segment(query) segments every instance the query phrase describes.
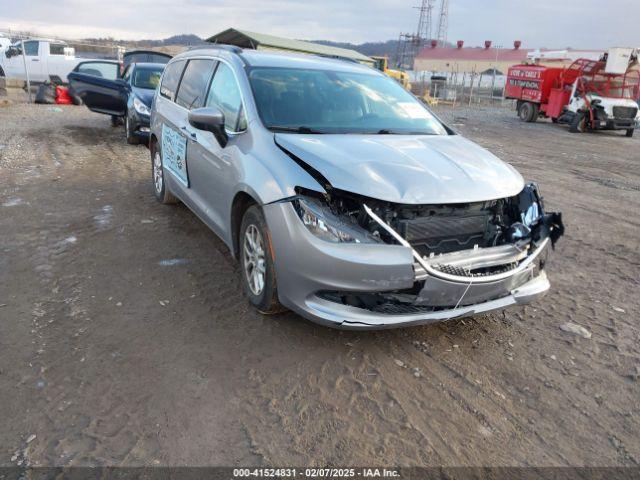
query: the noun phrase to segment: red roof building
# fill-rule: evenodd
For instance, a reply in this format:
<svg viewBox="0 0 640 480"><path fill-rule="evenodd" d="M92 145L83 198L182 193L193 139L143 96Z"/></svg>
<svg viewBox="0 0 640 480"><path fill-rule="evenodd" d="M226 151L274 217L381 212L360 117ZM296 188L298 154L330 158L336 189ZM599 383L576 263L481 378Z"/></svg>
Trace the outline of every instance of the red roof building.
<svg viewBox="0 0 640 480"><path fill-rule="evenodd" d="M442 47L434 46L434 41L430 46L423 49L416 57L414 61L414 71L451 72L471 72L480 73L495 68L504 73L510 66L525 62L529 53L541 52L545 58L541 58L539 63L546 64L562 65L571 63L573 59L583 56L590 58L594 56L598 57L602 52L574 50L551 50L547 49L537 50L520 48L521 42L515 41L513 47L507 48L493 48L490 41L485 41L485 47L464 47L463 42L458 40L457 47Z"/></svg>

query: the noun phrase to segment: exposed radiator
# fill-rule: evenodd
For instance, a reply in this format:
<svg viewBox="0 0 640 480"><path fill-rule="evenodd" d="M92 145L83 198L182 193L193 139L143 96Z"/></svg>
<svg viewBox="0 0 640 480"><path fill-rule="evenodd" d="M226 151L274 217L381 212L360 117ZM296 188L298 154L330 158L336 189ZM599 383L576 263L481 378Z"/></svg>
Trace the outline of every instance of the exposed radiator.
<svg viewBox="0 0 640 480"><path fill-rule="evenodd" d="M434 216L420 217L411 220L403 219L398 221L398 229L400 234L410 243L421 250L428 250L419 253L425 254L429 252L440 253L451 251L464 247L472 247L474 243L482 243L489 215L483 212L473 215Z"/></svg>

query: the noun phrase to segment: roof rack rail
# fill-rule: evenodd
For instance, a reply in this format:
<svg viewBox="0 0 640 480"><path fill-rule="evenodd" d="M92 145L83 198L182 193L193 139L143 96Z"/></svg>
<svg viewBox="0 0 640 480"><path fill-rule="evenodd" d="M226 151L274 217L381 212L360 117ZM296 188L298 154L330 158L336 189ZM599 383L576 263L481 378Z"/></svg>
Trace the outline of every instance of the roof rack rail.
<svg viewBox="0 0 640 480"><path fill-rule="evenodd" d="M224 44L210 43L205 44L190 46L188 50L209 49L219 49L227 51L234 53L239 54L243 52L243 48L233 45Z"/></svg>

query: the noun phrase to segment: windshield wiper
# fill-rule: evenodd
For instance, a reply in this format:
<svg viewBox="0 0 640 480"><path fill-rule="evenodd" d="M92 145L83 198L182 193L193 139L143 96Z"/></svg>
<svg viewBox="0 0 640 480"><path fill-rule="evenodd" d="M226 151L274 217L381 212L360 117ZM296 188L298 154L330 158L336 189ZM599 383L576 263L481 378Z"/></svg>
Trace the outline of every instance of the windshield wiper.
<svg viewBox="0 0 640 480"><path fill-rule="evenodd" d="M437 134L430 132L419 131L415 131L399 132L387 129L381 129L376 132L376 134L397 135L437 135Z"/></svg>
<svg viewBox="0 0 640 480"><path fill-rule="evenodd" d="M306 126L298 126L294 127L290 126L283 126L273 125L268 127L270 130L288 132L292 132L304 134L322 134L326 132L315 130Z"/></svg>

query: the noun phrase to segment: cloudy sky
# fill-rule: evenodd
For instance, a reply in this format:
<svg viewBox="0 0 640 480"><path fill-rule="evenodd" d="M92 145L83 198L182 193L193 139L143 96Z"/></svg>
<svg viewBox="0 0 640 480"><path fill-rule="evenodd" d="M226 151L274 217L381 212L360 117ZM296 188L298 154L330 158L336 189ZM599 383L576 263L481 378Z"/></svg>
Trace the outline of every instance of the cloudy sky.
<svg viewBox="0 0 640 480"><path fill-rule="evenodd" d="M40 34L74 38L108 36L121 39L164 38L175 34L192 33L205 37L231 27L301 39L322 39L351 42L380 41L397 38L400 31L413 32L417 25L417 10L413 8L420 0L186 0L0 0L0 31L8 28L35 31ZM495 45L511 46L514 39L523 40L523 47L576 48L605 48L609 46L640 46L638 28L639 0L450 0L449 41L464 39L466 45L480 45L485 39L492 39ZM435 0L437 12L441 0Z"/></svg>

